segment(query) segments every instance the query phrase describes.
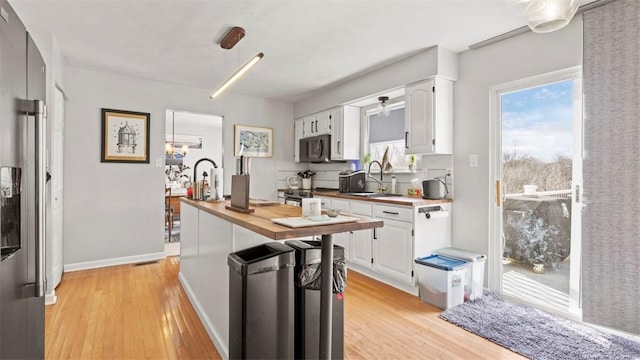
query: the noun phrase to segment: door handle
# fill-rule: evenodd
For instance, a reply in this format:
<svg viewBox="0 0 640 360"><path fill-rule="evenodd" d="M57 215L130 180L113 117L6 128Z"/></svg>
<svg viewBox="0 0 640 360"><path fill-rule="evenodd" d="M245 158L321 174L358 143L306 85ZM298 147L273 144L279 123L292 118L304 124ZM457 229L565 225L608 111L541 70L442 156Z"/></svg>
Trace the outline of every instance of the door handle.
<svg viewBox="0 0 640 360"><path fill-rule="evenodd" d="M400 215L399 214L398 212L386 211L383 210L382 212L386 214L396 215Z"/></svg>
<svg viewBox="0 0 640 360"><path fill-rule="evenodd" d="M341 141L338 141L337 144L337 152L338 154L342 153L340 151L340 147Z"/></svg>
<svg viewBox="0 0 640 360"><path fill-rule="evenodd" d="M409 148L408 143L408 136L409 132L405 132L405 148Z"/></svg>
<svg viewBox="0 0 640 360"><path fill-rule="evenodd" d="M316 120L315 123L315 131L317 134L318 130L318 120Z"/></svg>
<svg viewBox="0 0 640 360"><path fill-rule="evenodd" d="M501 187L500 180L496 180L496 204L497 206L501 206Z"/></svg>
<svg viewBox="0 0 640 360"><path fill-rule="evenodd" d="M579 203L580 201L580 185L576 185L575 192L576 203Z"/></svg>
<svg viewBox="0 0 640 360"><path fill-rule="evenodd" d="M33 297L44 297L45 277L45 247L45 187L47 175L45 164L46 155L45 151L45 147L42 142L45 138L45 122L46 106L42 100L22 100L22 109L28 120L33 117L34 118L35 140L34 148L35 152L35 180L36 184L35 195L35 224L36 230L35 241L35 263L36 267Z"/></svg>

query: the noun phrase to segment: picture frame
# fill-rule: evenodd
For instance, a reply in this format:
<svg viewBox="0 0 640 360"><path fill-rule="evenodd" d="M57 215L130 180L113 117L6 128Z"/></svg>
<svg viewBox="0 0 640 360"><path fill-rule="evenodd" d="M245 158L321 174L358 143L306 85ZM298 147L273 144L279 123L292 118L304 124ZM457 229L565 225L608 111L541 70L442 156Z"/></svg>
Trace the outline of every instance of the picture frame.
<svg viewBox="0 0 640 360"><path fill-rule="evenodd" d="M261 157L273 157L273 129L269 128L249 126L239 125L234 125L234 156Z"/></svg>
<svg viewBox="0 0 640 360"><path fill-rule="evenodd" d="M137 112L102 108L101 139L101 162L134 163L150 163L150 157L149 138L150 134L149 128L150 126L150 113Z"/></svg>

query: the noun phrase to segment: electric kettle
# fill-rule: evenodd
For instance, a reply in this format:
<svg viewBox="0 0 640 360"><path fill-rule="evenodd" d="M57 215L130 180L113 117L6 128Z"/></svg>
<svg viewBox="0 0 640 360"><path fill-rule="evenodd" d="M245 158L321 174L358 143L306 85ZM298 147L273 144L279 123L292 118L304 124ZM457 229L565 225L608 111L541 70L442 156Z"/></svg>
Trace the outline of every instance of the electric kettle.
<svg viewBox="0 0 640 360"><path fill-rule="evenodd" d="M299 189L300 187L300 180L298 176L291 176L287 177L287 183L290 189Z"/></svg>

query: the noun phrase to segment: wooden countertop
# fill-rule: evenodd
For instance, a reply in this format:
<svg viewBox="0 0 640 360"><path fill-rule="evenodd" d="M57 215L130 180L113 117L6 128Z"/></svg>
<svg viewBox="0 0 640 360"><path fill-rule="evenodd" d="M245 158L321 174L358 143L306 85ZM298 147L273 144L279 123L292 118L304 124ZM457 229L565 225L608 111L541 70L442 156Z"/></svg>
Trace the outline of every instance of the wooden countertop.
<svg viewBox="0 0 640 360"><path fill-rule="evenodd" d="M313 190L313 196L322 196L340 198L351 200L367 201L372 202L396 205L413 206L418 206L438 204L452 202L452 199L447 199L431 200L414 197L402 196L376 197L366 197L349 195L335 191L319 191Z"/></svg>
<svg viewBox="0 0 640 360"><path fill-rule="evenodd" d="M229 205L230 201L198 201L185 198L181 198L181 201L232 223L238 225L275 240L282 240L308 236L330 234L351 231L378 228L383 226L383 220L362 219L357 222L316 226L300 228L291 228L273 223L270 219L290 217L297 217L301 216L301 207L297 207L281 204L266 206L259 206L251 207L256 210L252 213L241 213L226 209L224 205Z"/></svg>

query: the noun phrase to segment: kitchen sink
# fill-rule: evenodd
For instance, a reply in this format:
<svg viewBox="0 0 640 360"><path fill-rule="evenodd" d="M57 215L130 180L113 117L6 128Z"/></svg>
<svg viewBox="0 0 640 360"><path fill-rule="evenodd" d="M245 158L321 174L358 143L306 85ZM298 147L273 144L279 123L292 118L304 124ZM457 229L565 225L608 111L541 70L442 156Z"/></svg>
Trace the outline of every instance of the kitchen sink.
<svg viewBox="0 0 640 360"><path fill-rule="evenodd" d="M355 193L345 193L345 195L357 196L362 197L393 197L402 196L402 195L386 193L365 192L364 192L359 192Z"/></svg>

